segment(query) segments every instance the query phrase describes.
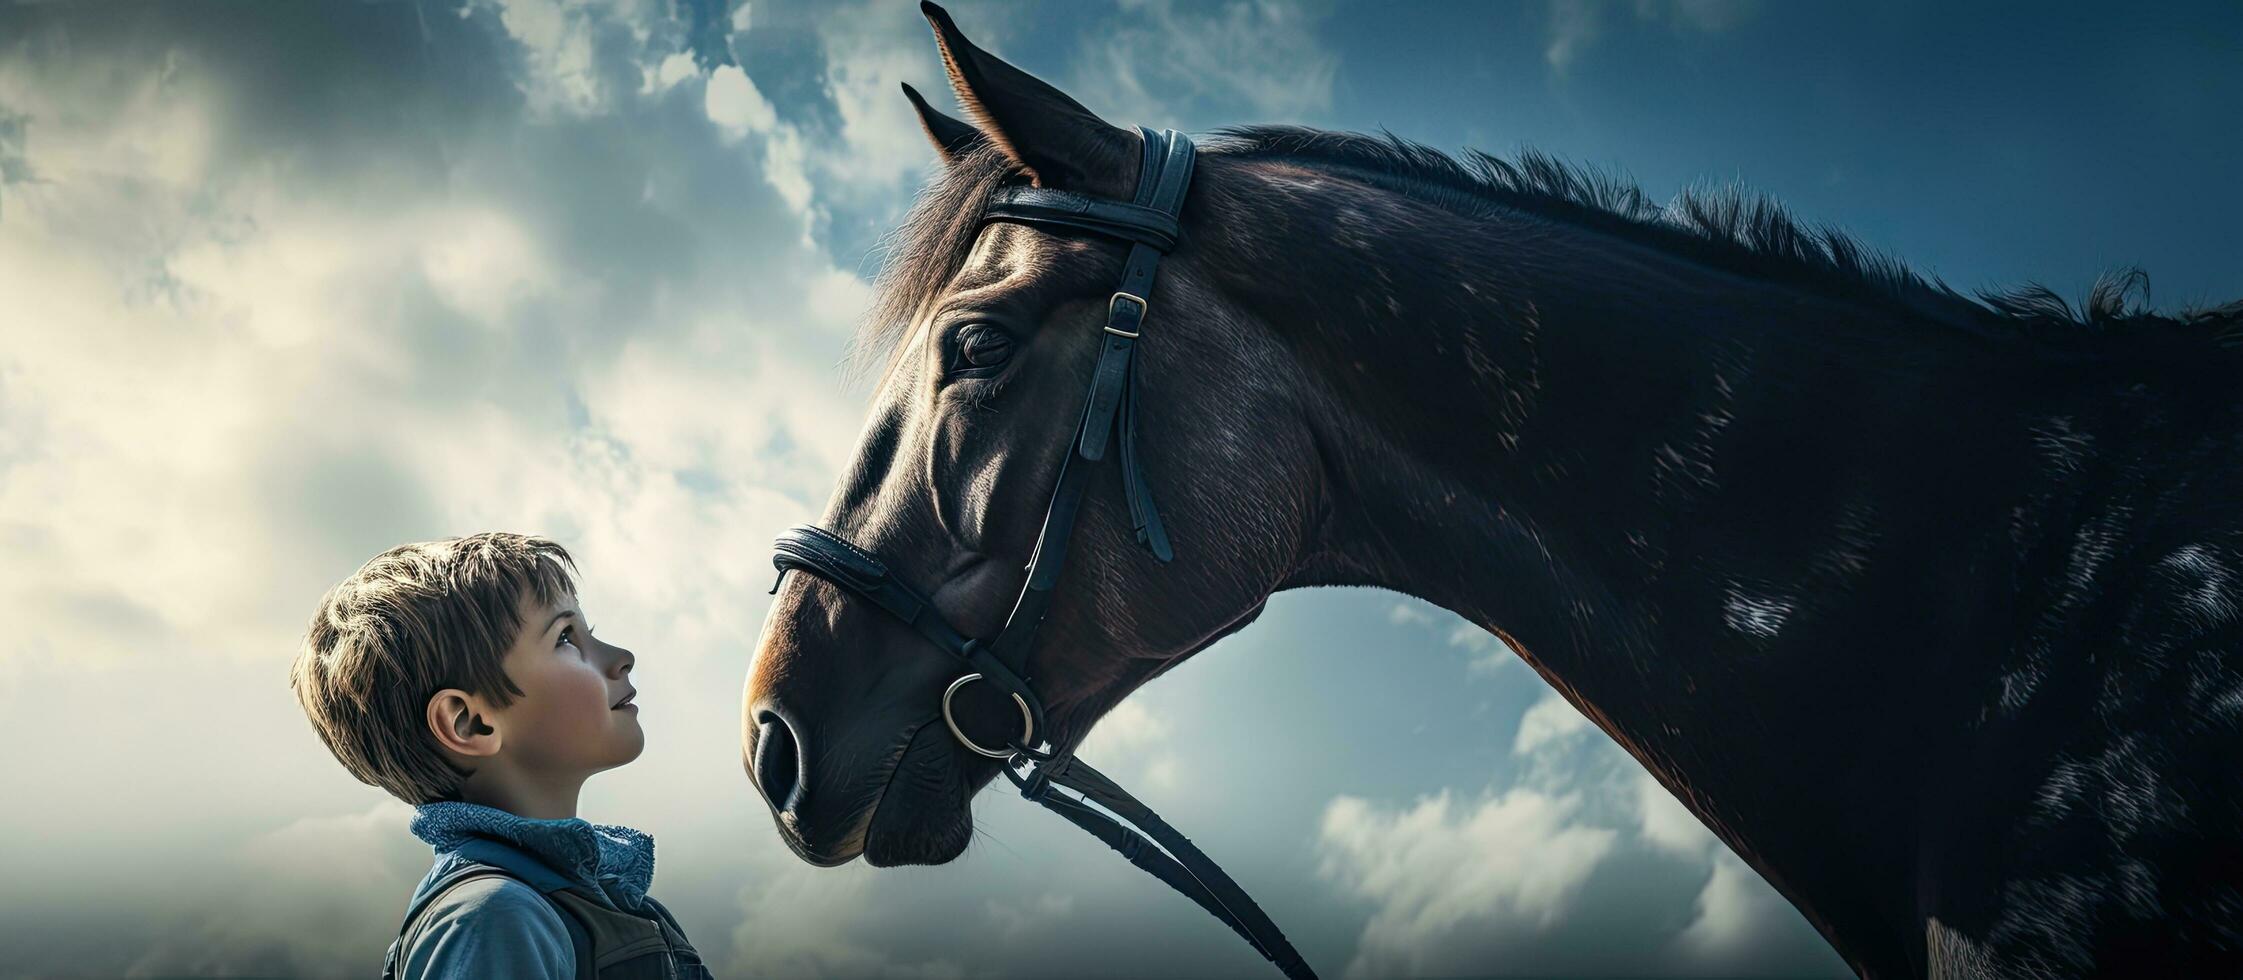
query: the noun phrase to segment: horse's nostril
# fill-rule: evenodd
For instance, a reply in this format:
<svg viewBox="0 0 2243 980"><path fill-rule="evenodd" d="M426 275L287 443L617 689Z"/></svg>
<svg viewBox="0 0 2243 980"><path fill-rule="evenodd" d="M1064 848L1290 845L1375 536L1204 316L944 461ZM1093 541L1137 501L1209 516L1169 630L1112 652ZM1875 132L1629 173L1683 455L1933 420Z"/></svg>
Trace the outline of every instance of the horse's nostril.
<svg viewBox="0 0 2243 980"><path fill-rule="evenodd" d="M797 802L799 758L798 748L790 727L773 712L761 712L754 767L755 777L769 804L777 811L791 810Z"/></svg>

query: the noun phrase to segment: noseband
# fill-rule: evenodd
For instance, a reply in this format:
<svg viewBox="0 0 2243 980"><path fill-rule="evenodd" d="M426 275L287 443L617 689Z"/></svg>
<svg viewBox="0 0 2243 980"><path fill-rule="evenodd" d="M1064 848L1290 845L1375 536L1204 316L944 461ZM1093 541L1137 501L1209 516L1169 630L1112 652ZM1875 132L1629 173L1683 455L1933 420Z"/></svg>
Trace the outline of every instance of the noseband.
<svg viewBox="0 0 2243 980"><path fill-rule="evenodd" d="M1194 146L1182 133L1141 128L1143 156L1133 202L1126 203L1046 188L1012 186L995 191L982 221L1009 221L1130 242L1122 280L1109 299L1100 355L1014 610L997 637L986 645L953 629L924 595L894 577L876 556L828 530L805 523L782 532L776 542L774 595L789 570L803 569L883 608L960 662L964 670L940 699L943 719L958 742L980 755L1006 760L1004 772L1023 794L1091 833L1228 924L1290 978L1314 980L1314 973L1257 904L1193 844L1129 794L1072 755L1072 750L1049 742L1043 706L1026 679L1025 661L1062 569L1087 478L1108 455L1111 432L1138 542L1164 564L1174 557L1137 456L1135 347L1142 334L1157 266L1179 237L1179 215L1193 170ZM1022 731L1002 748L988 748L966 735L953 716L952 700L958 690L978 679L1011 696L1021 712ZM1092 800L1146 833L1139 833L1085 803ZM1080 799L1052 792L1055 783L1083 794Z"/></svg>

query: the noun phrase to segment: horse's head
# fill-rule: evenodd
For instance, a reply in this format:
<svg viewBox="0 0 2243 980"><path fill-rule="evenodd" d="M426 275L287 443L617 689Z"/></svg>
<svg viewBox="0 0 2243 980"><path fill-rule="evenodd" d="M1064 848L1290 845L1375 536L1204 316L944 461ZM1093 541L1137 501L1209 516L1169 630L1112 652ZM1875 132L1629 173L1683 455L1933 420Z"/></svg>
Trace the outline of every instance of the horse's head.
<svg viewBox="0 0 2243 980"><path fill-rule="evenodd" d="M945 169L924 192L886 267L873 327L892 341L856 454L818 523L875 554L967 637L995 637L1013 609L1082 408L1129 243L1047 227L981 219L985 200L1000 184L1025 183L1126 202L1138 178L1141 136L1100 119L1059 91L969 43L938 7L925 6L954 89L977 126L943 116L906 88ZM1238 303L1214 273L1212 247L1237 251L1221 217L1226 175L1221 160L1202 156L1181 211L1182 236L1160 265L1138 348L1138 457L1174 551L1164 564L1138 543L1116 461L1092 471L1061 577L1024 666L1049 722L1041 737L1070 750L1103 713L1149 678L1252 619L1295 567L1318 503L1319 458L1297 405L1295 372L1280 336ZM1001 763L964 750L944 724L939 706L959 664L883 609L815 575L787 575L770 610L743 696L743 751L751 774L790 846L807 861L830 866L864 853L873 865L946 862L961 853L971 836L969 797L998 774ZM986 684L967 685L954 701L958 722L989 746L1021 728L1019 707Z"/></svg>

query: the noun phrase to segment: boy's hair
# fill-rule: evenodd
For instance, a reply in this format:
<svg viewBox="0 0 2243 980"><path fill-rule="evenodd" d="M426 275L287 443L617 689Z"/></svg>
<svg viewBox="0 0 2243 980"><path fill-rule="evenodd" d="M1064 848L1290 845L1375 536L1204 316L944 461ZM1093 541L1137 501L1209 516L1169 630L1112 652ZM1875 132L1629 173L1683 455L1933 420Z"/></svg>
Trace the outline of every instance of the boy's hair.
<svg viewBox="0 0 2243 980"><path fill-rule="evenodd" d="M520 607L525 593L547 606L575 593L572 557L558 544L546 538L501 532L400 545L378 555L324 595L290 673L290 683L322 741L354 776L411 804L456 799L467 775L444 756L425 722L428 699L439 690L458 687L508 707L522 692L505 674L502 661L522 630Z"/></svg>

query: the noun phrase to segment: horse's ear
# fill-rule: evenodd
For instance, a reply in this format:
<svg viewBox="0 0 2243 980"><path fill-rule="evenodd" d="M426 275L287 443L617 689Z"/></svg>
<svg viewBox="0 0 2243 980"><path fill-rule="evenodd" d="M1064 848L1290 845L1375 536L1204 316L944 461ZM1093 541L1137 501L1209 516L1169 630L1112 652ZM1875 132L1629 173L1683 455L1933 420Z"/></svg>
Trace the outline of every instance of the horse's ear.
<svg viewBox="0 0 2243 980"><path fill-rule="evenodd" d="M907 83L901 83L902 90L917 112L923 129L946 165L985 142L983 134L973 126L944 114L930 106L918 92Z"/></svg>
<svg viewBox="0 0 2243 980"><path fill-rule="evenodd" d="M1136 134L1107 123L1052 86L971 44L941 7L923 0L921 9L932 25L948 75L961 103L980 131L1040 186L1061 188L1102 196L1128 198L1136 180L1139 139Z"/></svg>

